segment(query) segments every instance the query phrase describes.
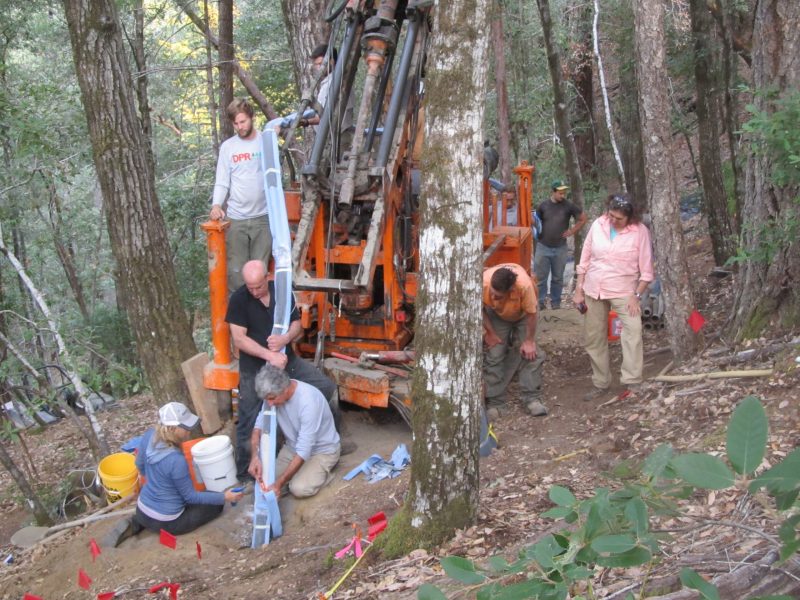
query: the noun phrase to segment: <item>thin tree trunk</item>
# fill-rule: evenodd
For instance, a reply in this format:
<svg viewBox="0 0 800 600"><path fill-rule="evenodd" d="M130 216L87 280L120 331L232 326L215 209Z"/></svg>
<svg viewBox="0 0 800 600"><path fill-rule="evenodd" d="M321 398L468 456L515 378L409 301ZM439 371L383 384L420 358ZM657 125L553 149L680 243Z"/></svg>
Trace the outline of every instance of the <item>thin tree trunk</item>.
<svg viewBox="0 0 800 600"><path fill-rule="evenodd" d="M27 250L24 233L15 221L12 230L13 252L25 270L28 270L28 265ZM18 287L24 308L25 316L30 322L35 322L35 300L21 278L17 278ZM37 328L33 337L33 342L36 353L41 363L46 363L50 361L47 345L42 331Z"/></svg>
<svg viewBox="0 0 800 600"><path fill-rule="evenodd" d="M493 17L491 23L491 45L495 61L494 65L495 81L498 142L499 164L501 179L506 185L512 181L512 170L510 144L510 131L509 106L507 86L507 75L505 55L505 40L502 2L494 2L492 13Z"/></svg>
<svg viewBox="0 0 800 600"><path fill-rule="evenodd" d="M233 70L242 85L267 119L273 119L277 117L277 113L264 95L259 89L254 79L247 69L242 66L238 60L234 57L231 62ZM178 7L185 13L207 40L215 49L219 49L219 44L218 39L208 27L205 21L198 16L189 6L188 0L175 0ZM224 114L224 107L220 106L219 108L222 120L225 121L228 117Z"/></svg>
<svg viewBox="0 0 800 600"><path fill-rule="evenodd" d="M735 228L728 204L723 178L719 128L722 120L719 67L717 60L719 52L713 39L713 23L705 0L690 0L690 12L692 31L694 39L694 66L700 164L704 202L716 265L723 265L736 251Z"/></svg>
<svg viewBox="0 0 800 600"><path fill-rule="evenodd" d="M570 125L561 67L560 55L553 39L553 26L549 4L549 0L537 0L548 61L548 65L553 86L554 114L559 136L565 153L565 165L570 182L571 192L571 201L582 210L584 205L584 197L583 182L572 130ZM579 246L577 238L575 244Z"/></svg>
<svg viewBox="0 0 800 600"><path fill-rule="evenodd" d="M101 426L95 416L93 407L89 399L87 390L76 370L73 362L59 331L59 327L54 319L44 298L27 274L23 266L16 257L5 245L2 239L2 229L0 226L0 252L9 260L19 276L23 281L40 310L47 320L48 325L55 340L61 361L65 366L65 370L70 381L78 394L80 399L83 404L94 435L87 438L89 442L94 458L98 460L110 453L110 448L106 440Z"/></svg>
<svg viewBox="0 0 800 600"><path fill-rule="evenodd" d="M135 111L133 90L115 4L112 0L63 0L70 34L76 70L93 150L95 168L102 192L112 251L116 262L118 290L136 339L140 359L155 397L161 402L174 401L191 403L180 363L197 353L187 316L181 303L164 220L156 194L154 173L147 158L147 146Z"/></svg>
<svg viewBox="0 0 800 600"><path fill-rule="evenodd" d="M134 0L134 36L132 42L132 49L137 71L135 79L135 83L141 127L147 146L148 158L151 163L151 168L155 170L155 161L153 149L151 110L149 103L148 90L147 64L144 43L144 0Z"/></svg>
<svg viewBox="0 0 800 600"><path fill-rule="evenodd" d="M14 462L5 445L5 441L0 439L0 462L10 475L25 498L29 508L34 514L37 524L41 526L50 526L53 522L50 516L38 497L27 479Z"/></svg>
<svg viewBox="0 0 800 600"><path fill-rule="evenodd" d="M664 8L659 0L638 0L634 3L635 53L642 136L647 142L644 147L648 199L652 213L655 246L666 305L667 329L674 358L678 362L683 362L696 353L700 339L686 323L690 313L695 307L694 299L685 252L679 212L679 200L674 166L670 152L672 140L670 126L664 30Z"/></svg>
<svg viewBox="0 0 800 600"><path fill-rule="evenodd" d="M613 123L604 70L600 48L598 23L599 19L599 0L594 0L593 21L592 32L594 56L597 62L601 93L603 100L605 119L610 141L614 155L615 163L617 167L618 179L623 191L627 191L625 172L621 155L616 142L616 138L614 132Z"/></svg>
<svg viewBox="0 0 800 600"><path fill-rule="evenodd" d="M479 466L478 461L479 410L481 382L481 295L482 245L481 241L482 193L483 103L473 100L485 97L488 51L486 14L489 0L457 0L437 5L427 66L425 133L426 144L421 163L433 166L424 172L420 211L420 290L417 303L418 326L415 341L417 360L412 386L414 443L408 501L398 519L412 531L405 541L431 547L450 537L456 529L474 525L478 511ZM453 153L455 147L466 148L465 152Z"/></svg>
<svg viewBox="0 0 800 600"><path fill-rule="evenodd" d="M576 152L582 172L590 174L592 178L596 180L596 143L594 131L594 74L593 57L592 10L586 4L583 8L577 9L577 36L575 53L577 65L569 70L572 74L572 79L577 95L574 112Z"/></svg>
<svg viewBox="0 0 800 600"><path fill-rule="evenodd" d="M74 247L70 242L64 240L61 202L54 184L52 182L47 186L50 194L49 213L49 218L45 218L39 210L40 217L49 224L52 233L55 250L66 276L74 297L84 321L88 323L90 319L87 301L77 267Z"/></svg>
<svg viewBox="0 0 800 600"><path fill-rule="evenodd" d="M218 48L219 60L220 126L222 139L226 140L234 135L233 125L226 113L227 108L234 98L233 89L233 62L235 58L233 35L233 0L218 0L218 35L219 43Z"/></svg>
<svg viewBox="0 0 800 600"><path fill-rule="evenodd" d="M219 140L218 129L219 116L214 85L212 45L208 35L203 36L206 53L206 90L211 129L212 140L212 144L215 160L219 155L219 148L220 144ZM203 23L206 31L210 31L209 24L209 19L208 0L203 0Z"/></svg>

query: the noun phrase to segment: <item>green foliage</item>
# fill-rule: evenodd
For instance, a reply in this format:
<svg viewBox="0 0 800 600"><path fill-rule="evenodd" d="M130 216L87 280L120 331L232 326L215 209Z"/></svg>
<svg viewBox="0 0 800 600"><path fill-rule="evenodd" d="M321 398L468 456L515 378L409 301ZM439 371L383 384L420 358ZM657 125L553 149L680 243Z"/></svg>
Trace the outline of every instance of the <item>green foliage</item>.
<svg viewBox="0 0 800 600"><path fill-rule="evenodd" d="M659 541L650 531L650 513L675 515L678 511L676 500L687 497L696 489L724 489L734 485L734 474L720 457L699 453L675 454L671 446L664 444L655 449L642 463L635 478L619 489L597 488L591 497L579 501L568 488L556 485L549 489L549 498L556 506L542 515L574 524L572 528L549 535L520 551L516 561L510 563L501 555L490 557L484 566L457 555L441 559L441 563L448 576L463 584L478 587L476 598L506 599L517 598L562 599L574 594L577 586L587 587L591 598L591 580L597 567L627 568L646 564L655 560L659 550ZM745 477L751 475L762 461L767 443L767 416L759 400L749 395L736 407L727 431L727 457L736 472ZM763 486L773 495L780 510L792 508L800 490L800 449L796 449L784 460L752 481L749 488L753 493ZM792 514L780 525L781 559L785 560L800 550L800 514ZM684 568L679 576L685 587L697 590L706 600L720 600L717 588L691 569ZM440 599L437 588L426 585L424 595L420 591L418 598Z"/></svg>
<svg viewBox="0 0 800 600"><path fill-rule="evenodd" d="M795 92L779 98L774 90L758 92L769 109L751 103L745 108L752 116L741 128L750 135L754 145L754 152L770 158L772 165L772 181L779 186L788 186L800 184L800 92Z"/></svg>

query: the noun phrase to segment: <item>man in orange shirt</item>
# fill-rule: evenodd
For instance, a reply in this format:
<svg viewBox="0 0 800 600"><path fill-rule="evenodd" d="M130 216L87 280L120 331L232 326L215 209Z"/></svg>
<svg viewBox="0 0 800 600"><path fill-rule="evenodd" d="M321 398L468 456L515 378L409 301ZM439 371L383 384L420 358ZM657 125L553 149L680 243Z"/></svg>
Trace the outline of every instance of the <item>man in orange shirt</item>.
<svg viewBox="0 0 800 600"><path fill-rule="evenodd" d="M536 346L535 337L538 314L538 305L536 289L530 277L520 265L509 263L485 269L483 276L484 375L487 412L490 420L499 416L499 407L505 403L505 392L515 373L519 370L519 383L523 403L532 416L546 416L547 410L541 400L541 379L542 365L547 355Z"/></svg>

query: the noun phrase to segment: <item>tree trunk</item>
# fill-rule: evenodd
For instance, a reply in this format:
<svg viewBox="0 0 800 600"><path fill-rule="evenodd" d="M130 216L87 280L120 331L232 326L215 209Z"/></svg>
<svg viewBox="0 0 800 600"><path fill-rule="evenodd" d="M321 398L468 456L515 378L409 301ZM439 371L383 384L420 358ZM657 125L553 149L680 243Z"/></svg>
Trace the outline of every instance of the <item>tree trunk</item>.
<svg viewBox="0 0 800 600"><path fill-rule="evenodd" d="M206 55L206 89L213 150L215 159L218 159L220 142L219 141L218 129L219 115L214 85L213 62L212 44L208 35L203 36ZM203 0L203 23L206 31L210 31L209 24L209 19L208 0Z"/></svg>
<svg viewBox="0 0 800 600"><path fill-rule="evenodd" d="M242 85L247 91L267 119L277 118L277 114L272 106L258 87L248 70L241 66L238 60L234 57L231 64L234 72ZM219 43L218 39L207 26L207 22L200 18L191 8L187 0L175 0L178 6L189 18L210 44L215 48L219 49ZM219 107L220 115L223 121L228 121L227 117L224 113L224 107Z"/></svg>
<svg viewBox="0 0 800 600"><path fill-rule="evenodd" d="M296 85L300 94L309 91L314 80L310 57L312 52L317 45L327 42L330 34L330 25L322 18L327 0L307 0L300 2L293 0L281 0L281 4Z"/></svg>
<svg viewBox="0 0 800 600"><path fill-rule="evenodd" d="M679 199L674 166L670 152L672 141L670 126L669 92L667 80L663 6L659 0L638 0L634 3L635 52L642 137L646 142L644 146L647 192L652 213L655 247L666 306L667 327L671 348L676 362L683 362L695 353L699 344L699 338L688 325L687 320L695 305L683 240L679 211Z"/></svg>
<svg viewBox="0 0 800 600"><path fill-rule="evenodd" d="M7 449L5 439L0 439L0 462L12 478L23 495L29 508L34 514L37 524L41 526L50 526L53 522L50 516L21 470L17 467Z"/></svg>
<svg viewBox="0 0 800 600"><path fill-rule="evenodd" d="M409 495L400 519L411 528L406 541L429 547L441 543L457 530L474 524L478 510L479 467L478 463L479 405L481 401L481 295L482 249L481 236L482 210L483 103L474 100L485 96L488 52L486 15L489 0L455 0L436 8L426 83L425 147L421 162L432 167L424 172L419 221L424 224L420 238L420 288L417 300L416 354L418 359L412 384L414 438ZM469 151L454 153L456 147L465 148Z"/></svg>
<svg viewBox="0 0 800 600"><path fill-rule="evenodd" d="M63 224L61 202L54 184L50 181L48 188L50 195L49 216L46 220L40 211L42 220L47 222L51 230L56 253L64 271L81 315L87 324L90 320L90 316L86 297L76 263L75 249L71 242L63 238Z"/></svg>
<svg viewBox="0 0 800 600"><path fill-rule="evenodd" d="M494 2L491 26L491 45L495 60L494 66L495 80L498 142L499 164L501 179L504 183L508 184L512 182L512 166L511 162L509 104L507 86L507 72L506 68L503 11L502 3Z"/></svg>
<svg viewBox="0 0 800 600"><path fill-rule="evenodd" d="M721 266L735 253L736 247L735 227L729 210L723 177L720 141L720 124L723 118L721 107L721 83L719 73L719 49L713 35L713 23L705 0L690 0L691 27L694 39L694 63L696 94L696 109L698 121L699 161L705 209L708 221L713 252L716 264Z"/></svg>
<svg viewBox="0 0 800 600"><path fill-rule="evenodd" d="M570 125L561 67L560 55L553 37L553 26L549 4L549 0L537 0L537 4L541 21L548 62L549 71L553 85L554 117L565 154L565 165L570 182L571 192L571 201L583 210L584 200L583 182L572 130Z"/></svg>
<svg viewBox="0 0 800 600"><path fill-rule="evenodd" d="M93 150L94 162L104 202L112 251L118 267L118 286L136 341L141 362L158 403L176 401L190 403L181 368L181 362L196 353L187 317L181 304L164 221L155 190L154 174L147 156L147 146L134 108L134 96L115 5L112 0L64 0L74 59Z"/></svg>
<svg viewBox="0 0 800 600"><path fill-rule="evenodd" d="M742 231L742 246L749 257L740 274L740 292L734 304L734 330L739 338L754 338L772 325L788 330L800 325L800 247L798 233L800 182L796 178L783 182L778 179L779 169L785 173L789 167L785 164L775 165L776 154L762 144L761 131L757 130L749 136L755 150L749 157L746 170ZM761 90L753 100L756 110L770 116L778 109L777 101L793 95L796 99L800 85L800 62L796 59L800 54L800 4L793 0L765 0L757 4L753 38L753 82L756 90Z"/></svg>
<svg viewBox="0 0 800 600"><path fill-rule="evenodd" d="M219 58L220 122L221 136L223 141L234 135L233 123L227 117L227 108L234 98L233 89L233 63L235 56L233 37L233 0L219 0L218 7L218 37L219 43L218 48Z"/></svg>
<svg viewBox="0 0 800 600"><path fill-rule="evenodd" d="M153 152L152 125L151 112L148 95L148 81L146 56L144 44L144 0L134 0L134 35L131 41L133 55L137 71L135 79L135 83L141 127L148 153L148 159L151 163L151 168L155 170L155 160Z"/></svg>
<svg viewBox="0 0 800 600"><path fill-rule="evenodd" d="M593 111L594 103L594 79L592 22L593 12L591 6L587 5L579 10L577 28L578 39L576 43L575 57L577 64L569 71L574 73L572 80L577 93L574 115L576 128L575 139L576 152L582 172L590 173L594 177L596 170L595 136L594 131L595 123Z"/></svg>

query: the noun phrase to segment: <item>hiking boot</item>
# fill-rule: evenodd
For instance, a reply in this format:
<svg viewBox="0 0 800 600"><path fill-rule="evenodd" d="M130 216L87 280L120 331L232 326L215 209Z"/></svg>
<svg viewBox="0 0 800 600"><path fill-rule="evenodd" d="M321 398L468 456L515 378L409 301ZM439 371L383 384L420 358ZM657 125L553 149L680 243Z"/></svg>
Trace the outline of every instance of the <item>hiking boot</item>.
<svg viewBox="0 0 800 600"><path fill-rule="evenodd" d="M351 439L347 438L348 439L340 439L340 456L348 455L352 453L358 449L358 445Z"/></svg>
<svg viewBox="0 0 800 600"><path fill-rule="evenodd" d="M526 408L530 415L536 417L542 416L546 416L548 413L547 409L544 404L540 401L536 400L532 400L526 404Z"/></svg>
<svg viewBox="0 0 800 600"><path fill-rule="evenodd" d="M101 546L106 548L117 547L124 541L129 538L138 534L143 528L133 517L129 517L118 522L104 537L101 542Z"/></svg>
<svg viewBox="0 0 800 600"><path fill-rule="evenodd" d="M592 390L583 396L582 400L586 402L592 401L598 399L602 396L608 393L608 388L600 388L594 387Z"/></svg>

